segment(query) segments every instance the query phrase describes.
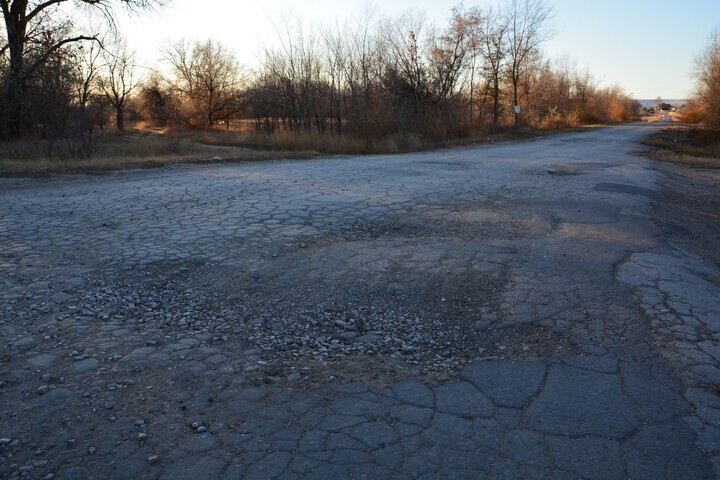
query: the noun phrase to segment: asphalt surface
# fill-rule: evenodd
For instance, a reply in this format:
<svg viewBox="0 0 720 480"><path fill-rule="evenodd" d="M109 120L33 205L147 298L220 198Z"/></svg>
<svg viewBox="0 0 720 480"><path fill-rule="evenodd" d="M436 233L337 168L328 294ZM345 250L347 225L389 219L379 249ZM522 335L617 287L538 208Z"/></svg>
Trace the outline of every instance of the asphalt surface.
<svg viewBox="0 0 720 480"><path fill-rule="evenodd" d="M663 198L659 171L640 154L639 139L658 127L648 124L599 129L523 142L403 155L179 167L38 179L0 179L0 478L509 478L716 479L720 474L720 270L714 265L670 242L653 222L653 204Z"/></svg>

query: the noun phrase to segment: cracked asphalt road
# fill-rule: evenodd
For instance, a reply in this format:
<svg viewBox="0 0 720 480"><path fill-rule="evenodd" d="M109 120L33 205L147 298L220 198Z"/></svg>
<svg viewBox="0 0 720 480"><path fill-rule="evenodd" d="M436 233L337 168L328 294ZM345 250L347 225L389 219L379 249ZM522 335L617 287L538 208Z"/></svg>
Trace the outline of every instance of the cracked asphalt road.
<svg viewBox="0 0 720 480"><path fill-rule="evenodd" d="M525 142L403 155L199 166L34 179L0 179L0 476L7 478L611 478L717 478L720 473L720 272L717 266L672 243L652 221L653 203L664 198L658 182L662 174L637 153L639 139L656 127L644 124L566 134Z"/></svg>

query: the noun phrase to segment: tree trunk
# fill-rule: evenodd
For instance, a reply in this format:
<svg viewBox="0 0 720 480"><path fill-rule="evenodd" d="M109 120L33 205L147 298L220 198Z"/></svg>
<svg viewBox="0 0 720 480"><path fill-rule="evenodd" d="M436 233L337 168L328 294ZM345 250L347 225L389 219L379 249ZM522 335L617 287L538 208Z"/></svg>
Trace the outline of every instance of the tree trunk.
<svg viewBox="0 0 720 480"><path fill-rule="evenodd" d="M124 106L121 104L117 104L116 107L116 123L117 129L121 131L124 130Z"/></svg>
<svg viewBox="0 0 720 480"><path fill-rule="evenodd" d="M520 121L520 116L518 98L518 86L519 80L517 76L513 75L512 84L513 82L513 97L514 105L513 103L514 113L514 126L518 128Z"/></svg>
<svg viewBox="0 0 720 480"><path fill-rule="evenodd" d="M493 124L496 125L498 124L499 118L500 93L499 80L498 76L495 76L493 80Z"/></svg>
<svg viewBox="0 0 720 480"><path fill-rule="evenodd" d="M4 136L15 139L23 138L24 134L24 104L25 82L22 73L22 68L17 68L13 65L10 70L8 81L8 86L6 102L7 108L6 118L4 119L3 132Z"/></svg>
<svg viewBox="0 0 720 480"><path fill-rule="evenodd" d="M5 14L5 21L10 57L7 97L7 117L3 128L5 135L11 138L21 138L24 133L24 97L26 86L24 62L24 51L27 22L25 15L27 1L14 1L10 7L9 15Z"/></svg>
<svg viewBox="0 0 720 480"><path fill-rule="evenodd" d="M470 76L470 87L469 110L469 114L470 126L473 130L475 125L474 120L474 111L475 89L475 58L473 55L473 59Z"/></svg>

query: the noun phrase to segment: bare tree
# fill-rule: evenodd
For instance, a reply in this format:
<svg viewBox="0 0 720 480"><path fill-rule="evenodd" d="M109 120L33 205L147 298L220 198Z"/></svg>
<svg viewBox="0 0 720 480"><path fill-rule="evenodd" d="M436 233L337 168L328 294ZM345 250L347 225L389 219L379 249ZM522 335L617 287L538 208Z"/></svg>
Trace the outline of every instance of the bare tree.
<svg viewBox="0 0 720 480"><path fill-rule="evenodd" d="M212 40L191 43L182 40L171 44L166 48L164 57L173 69L174 77L171 81L173 88L177 90L181 98L180 121L191 127L212 127L219 121L225 121L229 126L229 119L242 108L240 89L242 82L241 69L232 52Z"/></svg>
<svg viewBox="0 0 720 480"><path fill-rule="evenodd" d="M472 44L476 37L481 17L480 11L477 7L467 11L461 6L453 8L449 24L444 32L431 38L430 67L433 77L431 82L438 98L442 103L454 92L472 52Z"/></svg>
<svg viewBox="0 0 720 480"><path fill-rule="evenodd" d="M363 130L375 130L377 126L372 118L374 105L381 82L385 59L385 44L380 37L374 9L366 7L359 16L341 25L336 26L335 30L325 33L324 38L328 57L332 58L332 65L338 69L339 92L338 107L335 112L346 117L348 129ZM342 129L344 124L341 118L336 118L337 128Z"/></svg>
<svg viewBox="0 0 720 480"><path fill-rule="evenodd" d="M139 101L142 117L155 123L160 126L165 126L177 119L177 105L178 99L173 95L172 90L165 79L157 72L151 72L148 79L144 81L140 88L139 97Z"/></svg>
<svg viewBox="0 0 720 480"><path fill-rule="evenodd" d="M346 62L345 58L347 54L347 42L344 41L345 36L339 24L336 29L326 28L322 30L322 44L325 75L326 76L328 97L328 116L330 120L330 134L342 134L343 130L343 117L342 98L344 82L343 81L343 70Z"/></svg>
<svg viewBox="0 0 720 480"><path fill-rule="evenodd" d="M720 128L720 29L717 29L711 34L709 43L701 56L697 58L696 62L697 68L696 95L699 99L701 103L702 115L703 123L708 127L714 129Z"/></svg>
<svg viewBox="0 0 720 480"><path fill-rule="evenodd" d="M519 124L520 117L519 90L520 78L526 63L530 58L531 54L537 50L541 44L551 38L551 33L547 28L547 23L551 16L552 9L545 4L544 0L511 0L506 13L508 30L507 47L507 63L508 71L513 90L513 98L515 113L515 126Z"/></svg>
<svg viewBox="0 0 720 480"><path fill-rule="evenodd" d="M83 42L67 48L67 54L75 52L74 56L69 57L70 63L75 74L75 81L73 86L74 96L71 108L77 109L76 116L85 118L87 123L104 128L109 117L108 106L100 87L99 81L102 68L104 39L100 39L100 42ZM34 120L42 122L42 116Z"/></svg>
<svg viewBox="0 0 720 480"><path fill-rule="evenodd" d="M586 122L585 121L591 113L588 110L588 100L597 86L597 82L595 81L588 68L586 67L583 71L575 72L572 83L572 91L576 102L575 109L575 114L581 122Z"/></svg>
<svg viewBox="0 0 720 480"><path fill-rule="evenodd" d="M3 47L0 51L0 99L6 99L8 95L7 90L9 71L7 48ZM3 125L2 127L3 120L7 118L7 102L0 102L0 138L3 138ZM7 42L0 30L0 45L7 45Z"/></svg>
<svg viewBox="0 0 720 480"><path fill-rule="evenodd" d="M68 35L72 27L70 23L53 19L47 19L33 25L34 28L27 33L25 53L28 63L33 63L39 58L44 57L43 63L36 63L37 67L28 71L23 79L23 91L21 95L14 91L9 66L5 71L2 88L0 136L8 136L10 120L18 101L22 100L23 125L32 125L40 135L46 138L68 137L87 129L92 123L81 104L79 95L83 81L83 73L80 67L85 57L79 43L70 43L51 52L51 47L57 44L58 40Z"/></svg>
<svg viewBox="0 0 720 480"><path fill-rule="evenodd" d="M387 56L384 63L383 80L384 105L392 104L393 108L386 113L387 126L389 130L418 133L425 131L427 127L427 109L429 105L430 91L428 76L428 59L424 49L427 44L425 33L425 15L410 11L392 21L388 21L382 26L383 40L387 48Z"/></svg>
<svg viewBox="0 0 720 480"><path fill-rule="evenodd" d="M326 118L330 109L324 94L329 89L326 80L327 72L327 63L322 61L322 50L324 43L304 26L301 21L289 15L283 15L280 24L275 26L279 45L274 49L266 49L263 70L263 75L266 81L277 86L276 94L283 105L282 123L296 131L302 130L309 132L315 129L319 134L326 128Z"/></svg>
<svg viewBox="0 0 720 480"><path fill-rule="evenodd" d="M135 52L129 51L125 40L121 40L114 46L103 50L103 58L105 62L102 73L98 79L100 89L115 111L117 130L124 130L124 118L126 103L129 96L138 86L142 79L135 58Z"/></svg>
<svg viewBox="0 0 720 480"><path fill-rule="evenodd" d="M103 50L100 44L95 42L90 42L87 46L81 45L78 47L80 60L77 65L77 79L76 92L78 104L84 109L90 101L95 89L100 69L100 62Z"/></svg>
<svg viewBox="0 0 720 480"><path fill-rule="evenodd" d="M423 36L424 27L426 22L425 15L410 11L401 16L397 20L386 23L384 29L386 42L390 49L391 61L396 67L400 74L417 94L422 95L427 91L427 68L422 54Z"/></svg>
<svg viewBox="0 0 720 480"><path fill-rule="evenodd" d="M503 67L506 55L506 44L508 28L507 19L505 16L501 15L495 10L491 9L485 12L480 25L481 53L483 60L483 75L492 100L492 118L493 124L497 125L500 117L500 99Z"/></svg>
<svg viewBox="0 0 720 480"><path fill-rule="evenodd" d="M434 110L433 114L435 118L434 134L442 136L453 135L463 136L469 134L473 124L474 81L478 51L479 26L481 21L481 11L477 7L467 10L461 5L452 9L447 25L440 33L434 33L430 38L428 56L428 69L429 83L432 95L431 105ZM469 85L470 93L466 92Z"/></svg>
<svg viewBox="0 0 720 480"><path fill-rule="evenodd" d="M7 44L0 46L0 50L9 52L8 87L8 94L5 100L8 104L8 117L4 123L3 128L6 135L18 138L24 134L24 98L27 78L40 68L55 52L67 45L86 40L96 41L98 37L95 32L86 33L78 32L72 25L72 18L63 12L63 7L71 4L70 0L0 0L0 7L3 15ZM132 9L141 10L164 4L164 0L76 0L73 4L101 13L107 24L114 25L113 5L120 4ZM28 44L40 34L50 28L56 29L53 41L45 43L44 50L33 56L28 55Z"/></svg>

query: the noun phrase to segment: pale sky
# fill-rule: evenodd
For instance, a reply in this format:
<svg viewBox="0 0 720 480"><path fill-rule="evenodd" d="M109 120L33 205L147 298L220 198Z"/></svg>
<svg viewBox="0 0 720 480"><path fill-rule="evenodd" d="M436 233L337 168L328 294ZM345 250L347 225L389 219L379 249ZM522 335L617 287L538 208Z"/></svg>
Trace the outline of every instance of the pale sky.
<svg viewBox="0 0 720 480"><path fill-rule="evenodd" d="M702 52L713 29L720 27L720 0L549 0L554 16L549 24L556 33L554 38L545 44L544 51L549 58L566 55L575 59L580 68L587 67L603 85L618 84L637 99L680 99L689 97L693 84L694 58ZM263 45L272 45L274 34L272 22L278 20L281 12L290 12L307 20L307 26L347 18L360 12L367 2L331 0L264 0L257 2L238 0L171 0L170 5L158 13L129 18L121 15L120 25L130 44L150 66L158 59L161 46L166 42L182 38L202 40L211 38L232 49L243 64L253 67L258 65L258 57ZM380 15L396 16L410 9L424 11L429 23L443 24L458 1L432 0L394 0L382 2L372 2ZM498 5L497 1L488 0L464 1L465 7Z"/></svg>

